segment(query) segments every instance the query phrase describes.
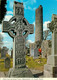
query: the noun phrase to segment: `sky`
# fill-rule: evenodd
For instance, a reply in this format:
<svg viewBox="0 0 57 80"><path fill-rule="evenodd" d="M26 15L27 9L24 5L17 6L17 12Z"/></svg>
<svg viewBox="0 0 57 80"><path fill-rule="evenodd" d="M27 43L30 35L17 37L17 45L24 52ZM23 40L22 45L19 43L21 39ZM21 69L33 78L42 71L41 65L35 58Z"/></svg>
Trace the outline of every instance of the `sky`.
<svg viewBox="0 0 57 80"><path fill-rule="evenodd" d="M29 35L28 38L28 42L29 42L33 43L35 40L35 10L40 6L38 5L42 5L43 9L43 30L47 30L47 23L50 23L51 21L52 14L57 14L57 0L16 0L14 1L23 2L24 8L24 16L30 24L34 24L34 33ZM0 32L4 38L3 43L5 44L2 46L7 46L10 50L13 46L13 41L11 37L6 33L3 33L2 30L2 24L0 24ZM7 14L5 16L4 21L9 21L10 19L13 15L13 4L14 0L7 0L7 5L6 6L7 10Z"/></svg>

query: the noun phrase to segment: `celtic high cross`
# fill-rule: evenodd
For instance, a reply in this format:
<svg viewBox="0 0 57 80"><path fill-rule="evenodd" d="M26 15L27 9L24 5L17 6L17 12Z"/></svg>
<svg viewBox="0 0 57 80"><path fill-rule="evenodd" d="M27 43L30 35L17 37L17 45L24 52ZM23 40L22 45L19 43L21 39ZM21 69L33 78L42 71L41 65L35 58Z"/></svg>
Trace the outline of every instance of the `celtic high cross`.
<svg viewBox="0 0 57 80"><path fill-rule="evenodd" d="M13 39L13 67L16 68L25 67L26 66L25 53L25 40L28 35L33 33L34 29L33 26L34 28L33 24L29 24L28 22L24 17L24 10L23 3L20 3L15 1L14 4L14 11L13 9L14 14L13 12L14 16L8 21L3 21L2 27L2 31L5 32L7 32Z"/></svg>

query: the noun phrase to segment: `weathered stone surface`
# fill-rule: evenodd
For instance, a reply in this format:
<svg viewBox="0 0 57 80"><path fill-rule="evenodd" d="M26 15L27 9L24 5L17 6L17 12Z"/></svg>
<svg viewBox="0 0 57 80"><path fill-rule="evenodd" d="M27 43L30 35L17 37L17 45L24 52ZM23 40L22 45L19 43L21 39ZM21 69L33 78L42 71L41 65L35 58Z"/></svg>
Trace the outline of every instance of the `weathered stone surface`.
<svg viewBox="0 0 57 80"><path fill-rule="evenodd" d="M8 77L12 77L16 78L21 77L19 78L26 77L33 77L32 72L27 68L23 68L15 69L17 68L13 68L11 69L10 70L8 76Z"/></svg>
<svg viewBox="0 0 57 80"><path fill-rule="evenodd" d="M3 78L1 77L5 78L6 77L4 72L0 72L0 78Z"/></svg>
<svg viewBox="0 0 57 80"><path fill-rule="evenodd" d="M54 67L51 65L46 64L44 67L44 77L55 77L56 79L57 75L57 66L55 67Z"/></svg>
<svg viewBox="0 0 57 80"><path fill-rule="evenodd" d="M6 54L8 53L8 48L7 47L3 47L1 50L1 58L6 58Z"/></svg>
<svg viewBox="0 0 57 80"><path fill-rule="evenodd" d="M26 74L25 70L26 66L25 51L25 40L28 35L33 33L34 32L33 29L34 31L33 24L29 24L29 22L25 19L23 13L24 15L23 9L24 11L23 4L24 3L20 3L15 1L14 4L14 16L8 21L4 21L3 24L3 31L9 33L10 36L14 39L13 42L13 70L10 70L14 72L9 72L10 76L14 77L15 76L16 77L21 76L21 78L23 74L21 75L19 75L23 72L25 72L24 75L25 78L25 75L29 77L30 77L30 74L26 75ZM27 73L29 73L29 69L28 68ZM32 73L31 74L32 76Z"/></svg>
<svg viewBox="0 0 57 80"><path fill-rule="evenodd" d="M37 44L35 43L31 43L30 46L30 56L34 58L34 59L39 57L39 52L38 51Z"/></svg>
<svg viewBox="0 0 57 80"><path fill-rule="evenodd" d="M44 67L44 77L57 77L57 15L55 16L56 15L52 15L52 21L54 21L52 26L52 24L53 23L49 23L49 27L52 27L53 26L54 27L52 35L52 47L51 54L52 55L48 56L47 63Z"/></svg>
<svg viewBox="0 0 57 80"><path fill-rule="evenodd" d="M52 44L51 46L51 40L43 40L42 44L41 45L42 52L41 52L42 54L42 58L47 58L50 54L51 56L51 48Z"/></svg>
<svg viewBox="0 0 57 80"><path fill-rule="evenodd" d="M6 57L8 58L5 58L4 64L5 68L10 68L10 58Z"/></svg>
<svg viewBox="0 0 57 80"><path fill-rule="evenodd" d="M43 38L43 9L41 5L40 5L38 9L36 9L35 14L36 14L35 18L36 16L35 21L36 21L35 24L35 43L31 43L30 46L30 55L34 57L32 58L38 58L39 56L39 51L38 50L41 46L41 45Z"/></svg>
<svg viewBox="0 0 57 80"><path fill-rule="evenodd" d="M36 26L35 33L35 42L41 41L40 42L43 40L43 9L41 5L40 5L38 9L36 9L36 14L35 12L36 16L36 17L35 21L36 19L35 26Z"/></svg>

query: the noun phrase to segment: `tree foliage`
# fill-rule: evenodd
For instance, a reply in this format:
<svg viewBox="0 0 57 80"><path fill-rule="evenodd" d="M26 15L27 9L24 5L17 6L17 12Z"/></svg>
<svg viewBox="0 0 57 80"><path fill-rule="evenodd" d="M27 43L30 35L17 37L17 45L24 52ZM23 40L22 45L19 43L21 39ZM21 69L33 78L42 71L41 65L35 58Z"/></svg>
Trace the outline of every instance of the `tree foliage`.
<svg viewBox="0 0 57 80"><path fill-rule="evenodd" d="M50 31L51 30L45 30L43 33L43 39L46 40L49 35Z"/></svg>
<svg viewBox="0 0 57 80"><path fill-rule="evenodd" d="M53 33L54 27L57 27L55 26L56 22L54 21L52 21L49 28L52 33Z"/></svg>
<svg viewBox="0 0 57 80"><path fill-rule="evenodd" d="M3 21L5 14L6 16L6 10L7 12L5 5L6 7L6 1L8 0L0 0L0 23L2 23L2 19Z"/></svg>

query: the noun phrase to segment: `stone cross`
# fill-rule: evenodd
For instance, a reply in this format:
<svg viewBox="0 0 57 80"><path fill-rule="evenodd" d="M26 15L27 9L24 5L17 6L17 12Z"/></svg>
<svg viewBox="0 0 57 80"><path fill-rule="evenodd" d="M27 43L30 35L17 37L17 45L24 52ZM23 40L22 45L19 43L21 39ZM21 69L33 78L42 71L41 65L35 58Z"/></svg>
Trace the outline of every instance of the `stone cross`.
<svg viewBox="0 0 57 80"><path fill-rule="evenodd" d="M57 77L57 15L53 14L52 17L52 22L48 24L48 28L49 27L53 28L52 39L52 45L51 54L52 55L48 56L47 63L44 67L44 76L47 77Z"/></svg>
<svg viewBox="0 0 57 80"><path fill-rule="evenodd" d="M48 24L47 28L48 27L52 27L51 28L53 27L52 40L52 55L56 55L55 54L57 55L57 15L53 14L52 17L52 22Z"/></svg>
<svg viewBox="0 0 57 80"><path fill-rule="evenodd" d="M16 68L25 67L26 66L25 53L25 40L28 35L33 33L34 30L33 25L34 24L29 24L28 22L24 17L24 10L23 3L20 3L15 1L14 4L14 11L13 9L14 13L14 16L8 21L3 21L3 25L2 23L3 27L2 25L2 31L5 32L9 33L9 34L13 39L13 67Z"/></svg>

